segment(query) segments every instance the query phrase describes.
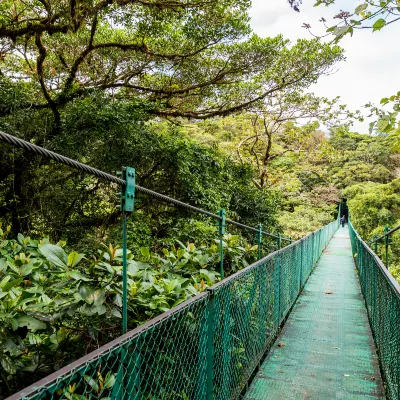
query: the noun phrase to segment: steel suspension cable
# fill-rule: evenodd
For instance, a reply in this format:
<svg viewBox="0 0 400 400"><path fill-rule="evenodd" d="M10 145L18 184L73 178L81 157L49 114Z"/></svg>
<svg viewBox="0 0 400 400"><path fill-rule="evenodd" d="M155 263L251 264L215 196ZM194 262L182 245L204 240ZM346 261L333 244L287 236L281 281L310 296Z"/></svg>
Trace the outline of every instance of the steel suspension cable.
<svg viewBox="0 0 400 400"><path fill-rule="evenodd" d="M68 166L85 172L105 180L125 186L126 181L118 177L87 165L39 146L1 131L0 132L0 140L10 144L43 156ZM141 186L136 185L137 190L146 194L164 201L193 211L218 220L222 220L220 216L197 207L191 205ZM230 220L226 220L226 223L236 226L242 229L258 232L258 229ZM266 232L262 232L264 235L275 238L279 238L279 236ZM291 240L287 238L282 238L282 240L291 242Z"/></svg>

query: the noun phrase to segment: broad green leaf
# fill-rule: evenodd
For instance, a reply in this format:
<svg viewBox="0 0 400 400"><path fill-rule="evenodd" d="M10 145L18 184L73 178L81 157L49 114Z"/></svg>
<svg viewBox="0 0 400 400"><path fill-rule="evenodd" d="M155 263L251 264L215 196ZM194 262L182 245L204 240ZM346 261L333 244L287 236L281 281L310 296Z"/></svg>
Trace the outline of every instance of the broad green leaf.
<svg viewBox="0 0 400 400"><path fill-rule="evenodd" d="M20 285L20 284L23 280L23 278L21 276L20 278L14 279L14 280L7 283L3 286L2 290L5 292L9 291L12 288L16 286Z"/></svg>
<svg viewBox="0 0 400 400"><path fill-rule="evenodd" d="M148 248L146 247L141 247L140 250L141 254L147 259L151 258L150 257L150 252Z"/></svg>
<svg viewBox="0 0 400 400"><path fill-rule="evenodd" d="M10 281L11 277L11 276L6 276L5 279L4 277L0 283L0 288L3 288L5 284L9 281Z"/></svg>
<svg viewBox="0 0 400 400"><path fill-rule="evenodd" d="M73 267L74 267L81 261L84 256L84 254L80 254L76 252L71 252L68 256L68 266Z"/></svg>
<svg viewBox="0 0 400 400"><path fill-rule="evenodd" d="M117 309L116 308L112 308L111 311L111 315L112 315L118 318L122 318L122 316L121 312Z"/></svg>
<svg viewBox="0 0 400 400"><path fill-rule="evenodd" d="M380 132L384 132L387 127L388 127L389 123L389 121L383 118L379 120L376 125L376 129Z"/></svg>
<svg viewBox="0 0 400 400"><path fill-rule="evenodd" d="M20 273L22 276L26 276L30 274L34 270L34 266L32 264L29 264L25 265L21 268Z"/></svg>
<svg viewBox="0 0 400 400"><path fill-rule="evenodd" d="M88 281L90 281L91 280L83 275L83 274L78 271L69 271L66 275L70 277L75 280Z"/></svg>
<svg viewBox="0 0 400 400"><path fill-rule="evenodd" d="M368 8L368 4L367 3L363 3L365 4L362 4L356 7L355 12L356 14L360 14L361 12L366 10Z"/></svg>
<svg viewBox="0 0 400 400"><path fill-rule="evenodd" d="M0 358L0 363L3 368L8 374L12 375L16 373L16 368L13 362L12 361L7 355L3 354Z"/></svg>
<svg viewBox="0 0 400 400"><path fill-rule="evenodd" d="M128 263L127 267L127 271L128 275L133 276L137 276L135 275L139 272L139 268L136 262L132 261Z"/></svg>
<svg viewBox="0 0 400 400"><path fill-rule="evenodd" d="M5 351L6 351L12 356L16 356L22 353L21 352L21 351L11 338L6 338L8 339L3 340L1 344L1 345Z"/></svg>
<svg viewBox="0 0 400 400"><path fill-rule="evenodd" d="M17 322L19 327L25 326L29 328L30 329L36 330L41 329L46 329L46 324L33 317L27 315L23 315L23 316L17 318Z"/></svg>
<svg viewBox="0 0 400 400"><path fill-rule="evenodd" d="M386 20L385 20L381 18L382 19L377 20L373 25L373 31L378 31L382 29L386 24Z"/></svg>
<svg viewBox="0 0 400 400"><path fill-rule="evenodd" d="M102 303L101 305L95 306L95 311L98 315L102 315L106 313L107 309L106 308Z"/></svg>
<svg viewBox="0 0 400 400"><path fill-rule="evenodd" d="M81 297L83 299L90 304L94 303L93 302L93 297L90 297L93 291L90 287L85 284L81 284L79 287L79 294Z"/></svg>
<svg viewBox="0 0 400 400"><path fill-rule="evenodd" d="M104 389L107 389L113 387L115 383L116 379L114 374L107 374L106 378L104 382Z"/></svg>
<svg viewBox="0 0 400 400"><path fill-rule="evenodd" d="M338 38L342 37L344 35L348 32L350 27L348 26L340 26L342 27L337 27L333 32L334 35Z"/></svg>
<svg viewBox="0 0 400 400"><path fill-rule="evenodd" d="M104 302L105 298L105 291L104 289L100 289L95 291L87 297L87 302L96 306L98 306L102 304Z"/></svg>
<svg viewBox="0 0 400 400"><path fill-rule="evenodd" d="M87 375L83 375L83 376L85 380L92 388L93 389L97 392L99 391L99 386L97 382L91 377Z"/></svg>
<svg viewBox="0 0 400 400"><path fill-rule="evenodd" d="M120 295L118 294L117 293L115 297L114 304L115 304L120 307L122 307L122 299Z"/></svg>
<svg viewBox="0 0 400 400"><path fill-rule="evenodd" d="M178 259L182 258L185 253L186 253L185 249L180 249L177 251L177 255Z"/></svg>
<svg viewBox="0 0 400 400"><path fill-rule="evenodd" d="M20 233L18 233L17 238L18 242L22 245L24 245L24 236Z"/></svg>
<svg viewBox="0 0 400 400"><path fill-rule="evenodd" d="M387 98L382 98L380 102L380 104L384 105L388 104L390 100Z"/></svg>
<svg viewBox="0 0 400 400"><path fill-rule="evenodd" d="M162 249L164 256L168 257L169 255L169 250L164 248Z"/></svg>
<svg viewBox="0 0 400 400"><path fill-rule="evenodd" d="M39 250L49 262L55 265L63 268L67 268L68 257L67 256L65 252L61 247L50 244L47 244L40 246Z"/></svg>

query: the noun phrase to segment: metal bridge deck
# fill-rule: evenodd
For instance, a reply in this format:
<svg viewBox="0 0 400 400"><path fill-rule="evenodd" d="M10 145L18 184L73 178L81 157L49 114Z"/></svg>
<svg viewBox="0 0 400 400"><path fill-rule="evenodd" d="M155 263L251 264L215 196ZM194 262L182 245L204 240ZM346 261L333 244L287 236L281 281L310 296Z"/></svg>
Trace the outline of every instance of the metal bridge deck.
<svg viewBox="0 0 400 400"><path fill-rule="evenodd" d="M345 227L338 230L321 257L315 270L306 285L275 344L257 374L245 396L245 400L286 399L370 399L385 398L376 351L352 256L348 229Z"/></svg>

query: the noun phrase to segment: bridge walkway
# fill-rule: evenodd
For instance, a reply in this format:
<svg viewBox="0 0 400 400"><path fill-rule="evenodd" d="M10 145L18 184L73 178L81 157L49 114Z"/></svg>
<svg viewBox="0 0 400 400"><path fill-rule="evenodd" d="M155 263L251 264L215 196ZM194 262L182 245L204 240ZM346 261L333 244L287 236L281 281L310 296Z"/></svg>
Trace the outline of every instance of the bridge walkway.
<svg viewBox="0 0 400 400"><path fill-rule="evenodd" d="M288 399L385 399L376 351L352 255L349 233L347 226L338 230L321 257L316 268L306 285L275 344L257 374L245 396L245 400Z"/></svg>

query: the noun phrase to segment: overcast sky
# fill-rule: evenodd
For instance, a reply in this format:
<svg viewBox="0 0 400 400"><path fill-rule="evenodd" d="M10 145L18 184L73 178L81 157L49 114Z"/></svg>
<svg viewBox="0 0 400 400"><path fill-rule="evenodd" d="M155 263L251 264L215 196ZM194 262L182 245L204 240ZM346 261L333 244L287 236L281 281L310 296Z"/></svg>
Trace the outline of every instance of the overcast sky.
<svg viewBox="0 0 400 400"><path fill-rule="evenodd" d="M400 22L391 25L378 32L373 32L369 30L357 30L353 37L347 37L339 43L346 51L346 61L338 65L338 70L335 74L320 78L320 80L311 90L318 95L332 98L340 95L343 102L353 109L359 109L369 101L379 104L381 98L390 96L400 91ZM295 41L299 38L311 38L307 30L301 27L304 22L310 23L316 33L320 34L324 32L322 24L317 21L323 16L329 21L333 21L332 16L338 13L339 9L354 10L354 5L363 2L352 0L339 0L334 7L312 7L316 0L303 0L300 14L293 11L286 0L253 0L251 13L253 31L263 37L283 34L285 38ZM368 132L368 123L358 123L354 125L354 130L364 134Z"/></svg>

